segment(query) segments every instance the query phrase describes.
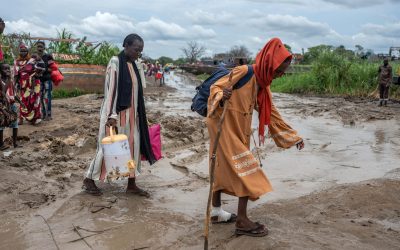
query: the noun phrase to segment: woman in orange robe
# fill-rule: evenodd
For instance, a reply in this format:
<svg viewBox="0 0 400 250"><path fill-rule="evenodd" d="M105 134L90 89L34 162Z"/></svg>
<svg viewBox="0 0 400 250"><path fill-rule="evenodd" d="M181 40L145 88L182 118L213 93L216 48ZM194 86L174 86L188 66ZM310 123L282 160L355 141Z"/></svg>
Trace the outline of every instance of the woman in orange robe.
<svg viewBox="0 0 400 250"><path fill-rule="evenodd" d="M262 224L250 221L247 215L247 205L248 199L255 200L265 193L272 191L270 182L260 167L259 163L250 150L250 143L252 114L254 109L259 110L259 133L260 141L264 142L265 126L268 126L270 135L279 147L289 148L295 144L301 150L304 146L303 141L291 127L284 122L272 102L272 95L269 87L273 79L282 76L290 64L291 55L278 38L274 38L266 44L256 57L256 62L253 66L254 76L242 87L232 91L232 87L247 73L248 69L247 65L235 67L230 74L218 80L210 89L210 96L208 100L208 111L207 124L210 137L210 148L214 143L217 133L217 125L222 114L224 105L228 105L216 155L215 179L213 192L212 223L236 221L236 235L264 236L268 234L267 228ZM221 192L239 197L238 215L231 214L221 209Z"/></svg>

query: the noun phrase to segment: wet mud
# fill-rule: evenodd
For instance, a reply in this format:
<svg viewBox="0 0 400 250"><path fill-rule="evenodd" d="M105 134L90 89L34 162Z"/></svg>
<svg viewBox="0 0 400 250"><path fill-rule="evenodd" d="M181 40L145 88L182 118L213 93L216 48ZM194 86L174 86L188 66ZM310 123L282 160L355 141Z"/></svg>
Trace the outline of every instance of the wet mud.
<svg viewBox="0 0 400 250"><path fill-rule="evenodd" d="M152 193L149 199L125 193L126 182L98 183L105 194L97 198L81 191L84 173L95 152L99 113L102 97L98 95L87 95L75 98L54 101L53 120L34 126L26 124L21 126L19 138L22 148L10 149L0 154L0 249L57 249L56 244L61 249L164 249L202 249L203 222L208 191L208 135L205 121L198 115L190 111L191 98L198 82L190 75L175 72L166 78L166 85L160 87L150 79L145 95L149 123L161 123L164 158L152 166L144 163L143 172L138 178L138 185ZM262 148L251 145L253 152L258 153L266 173L275 190L249 205L249 217L267 225L270 231L270 236L257 239L233 235L234 225L211 225L210 230L210 249L397 249L400 244L400 123L400 103L389 103L389 107L378 107L374 100L311 97L275 94L274 101L283 116L303 137L307 147L300 152L294 149L284 150L277 148L270 139ZM237 198L223 195L223 205L226 210L236 212ZM257 127L257 119L253 118L253 127ZM6 130L5 136L10 137L10 131Z"/></svg>

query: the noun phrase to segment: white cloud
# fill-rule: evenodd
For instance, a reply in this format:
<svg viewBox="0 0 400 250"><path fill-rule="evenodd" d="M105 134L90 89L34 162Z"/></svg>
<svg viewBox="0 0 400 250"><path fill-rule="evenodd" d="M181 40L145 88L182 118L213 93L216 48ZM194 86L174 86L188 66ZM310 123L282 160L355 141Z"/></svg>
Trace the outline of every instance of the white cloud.
<svg viewBox="0 0 400 250"><path fill-rule="evenodd" d="M337 5L344 6L350 8L361 8L378 5L394 2L392 3L398 3L398 0L350 0L352 1L346 0L323 0L323 2L331 3Z"/></svg>
<svg viewBox="0 0 400 250"><path fill-rule="evenodd" d="M249 2L270 4L277 3L281 5L283 4L290 5L295 5L298 7L310 6L317 7L321 7L325 5L326 8L326 3L330 4L333 6L339 6L353 9L357 9L374 6L378 5L394 3L394 4L399 3L399 0L310 0L306 1L300 0L236 0L238 1Z"/></svg>
<svg viewBox="0 0 400 250"><path fill-rule="evenodd" d="M37 36L55 36L57 31L65 28L76 36L81 37L86 36L91 39L102 40L118 41L127 34L132 33L137 33L143 36L147 40L176 40L199 39L206 39L215 37L217 33L212 29L203 27L199 25L184 27L173 22L167 22L155 17L151 17L148 21L135 22L134 20L122 15L118 15L106 12L97 12L92 16L88 16L80 20L72 16L66 21L57 25L49 25L37 17L29 20L21 19L16 21L6 22L6 33L21 32L28 32L32 35Z"/></svg>
<svg viewBox="0 0 400 250"><path fill-rule="evenodd" d="M362 31L364 34L373 35L379 35L384 37L393 38L400 38L400 22L396 22L394 23L389 23L384 25L378 24L373 24L369 23L364 25L363 24Z"/></svg>
<svg viewBox="0 0 400 250"><path fill-rule="evenodd" d="M157 18L151 17L150 20L138 23L137 26L141 34L146 37L150 39L158 40L162 40L179 39L183 38L187 34L187 30L179 25L174 23L167 23Z"/></svg>
<svg viewBox="0 0 400 250"><path fill-rule="evenodd" d="M310 21L308 18L301 16L297 16L274 14L267 14L269 15L257 16L249 20L249 23L254 25L264 33L279 33L290 34L294 35L298 37L304 37L323 36L330 35L336 33L329 26L328 24L317 22Z"/></svg>
<svg viewBox="0 0 400 250"><path fill-rule="evenodd" d="M157 18L152 17L149 21L141 22L137 25L140 34L144 34L144 36L150 39L160 40L175 40L198 39L203 39L212 38L216 36L215 30L210 29L206 29L199 25L196 25L186 28L174 23L167 23Z"/></svg>
<svg viewBox="0 0 400 250"><path fill-rule="evenodd" d="M213 38L217 36L214 30L212 29L208 29L201 27L203 26L197 25L193 25L191 29L192 33L189 36L189 38Z"/></svg>
<svg viewBox="0 0 400 250"><path fill-rule="evenodd" d="M185 46L187 41L195 40L201 43L209 50L208 54L225 52L235 45L246 45L254 55L272 37L280 37L284 43L290 44L295 52L320 44L344 45L351 49L356 44L379 51L386 51L392 45L399 41L400 31L400 20L397 14L400 0L356 0L352 1L338 0L223 0L217 1L205 0L199 1L171 0L167 1L155 0L151 4L136 0L114 0L112 5L102 2L75 0L60 2L47 2L42 6L20 0L12 0L7 6L7 11L1 14L6 21L6 33L19 32L29 32L35 36L55 37L58 31L65 27L77 37L87 36L89 41L109 41L119 45L124 37L130 33L137 33L145 39L145 52L154 57L164 55L174 57L181 56L181 48ZM21 3L26 7L21 9Z"/></svg>
<svg viewBox="0 0 400 250"><path fill-rule="evenodd" d="M250 41L256 44L261 44L265 43L265 40L257 36L252 36L251 38L250 36Z"/></svg>
<svg viewBox="0 0 400 250"><path fill-rule="evenodd" d="M45 24L37 20L32 21L34 20L27 21L23 19L20 19L16 21L7 21L5 22L6 26L6 33L29 33L34 36L52 36L56 34L56 26Z"/></svg>
<svg viewBox="0 0 400 250"><path fill-rule="evenodd" d="M191 11L185 12L185 16L195 24L207 25L220 24L230 24L234 22L234 15L230 13L228 13L224 11L217 13L212 13L198 9Z"/></svg>
<svg viewBox="0 0 400 250"><path fill-rule="evenodd" d="M69 21L58 25L60 28L65 27L66 29L78 34L79 35L83 35L97 37L101 37L112 38L119 37L121 33L123 34L127 32L135 32L135 27L132 20L124 16L113 14L106 12L96 12L94 16L89 16L77 21L72 21L77 19L72 17L71 17Z"/></svg>

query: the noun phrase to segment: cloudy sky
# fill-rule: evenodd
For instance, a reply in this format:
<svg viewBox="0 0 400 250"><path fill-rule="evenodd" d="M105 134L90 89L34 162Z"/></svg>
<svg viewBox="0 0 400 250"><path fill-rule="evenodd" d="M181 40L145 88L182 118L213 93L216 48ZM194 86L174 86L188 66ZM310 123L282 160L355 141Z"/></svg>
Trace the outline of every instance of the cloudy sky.
<svg viewBox="0 0 400 250"><path fill-rule="evenodd" d="M2 0L0 14L6 23L5 33L22 32L30 32L31 35L55 37L58 30L65 28L78 37L87 36L89 41L109 41L119 45L128 33L137 33L145 39L144 53L154 58L164 55L175 58L182 56L181 48L185 47L187 41L197 41L205 47L208 55L228 51L233 45L246 45L254 55L271 37L278 37L291 46L295 53L319 44L344 45L352 50L357 43L376 52L388 53L390 46L400 46L400 0L272 0L268 1L264 0L156 0L148 1L126 0L99 1L89 0L35 0L27 1L17 0L7 1L6 6Z"/></svg>

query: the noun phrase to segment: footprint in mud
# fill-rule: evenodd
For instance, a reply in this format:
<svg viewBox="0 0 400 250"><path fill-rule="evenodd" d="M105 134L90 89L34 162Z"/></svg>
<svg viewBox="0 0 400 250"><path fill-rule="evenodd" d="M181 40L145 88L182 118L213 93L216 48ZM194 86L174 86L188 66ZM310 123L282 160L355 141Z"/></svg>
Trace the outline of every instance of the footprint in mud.
<svg viewBox="0 0 400 250"><path fill-rule="evenodd" d="M170 164L173 168L186 175L189 175L189 171L188 167L184 164L182 164L170 162Z"/></svg>
<svg viewBox="0 0 400 250"><path fill-rule="evenodd" d="M54 194L40 193L19 193L18 198L20 199L21 203L26 205L31 208L36 208L48 202L48 201L52 201L55 200L55 196Z"/></svg>
<svg viewBox="0 0 400 250"><path fill-rule="evenodd" d="M207 174L201 173L203 172L191 171L188 166L187 168L188 163L171 162L170 161L170 165L175 169L188 177L195 177L195 179L208 182L209 178ZM190 163L193 164L193 162ZM191 184L193 184L192 182Z"/></svg>

